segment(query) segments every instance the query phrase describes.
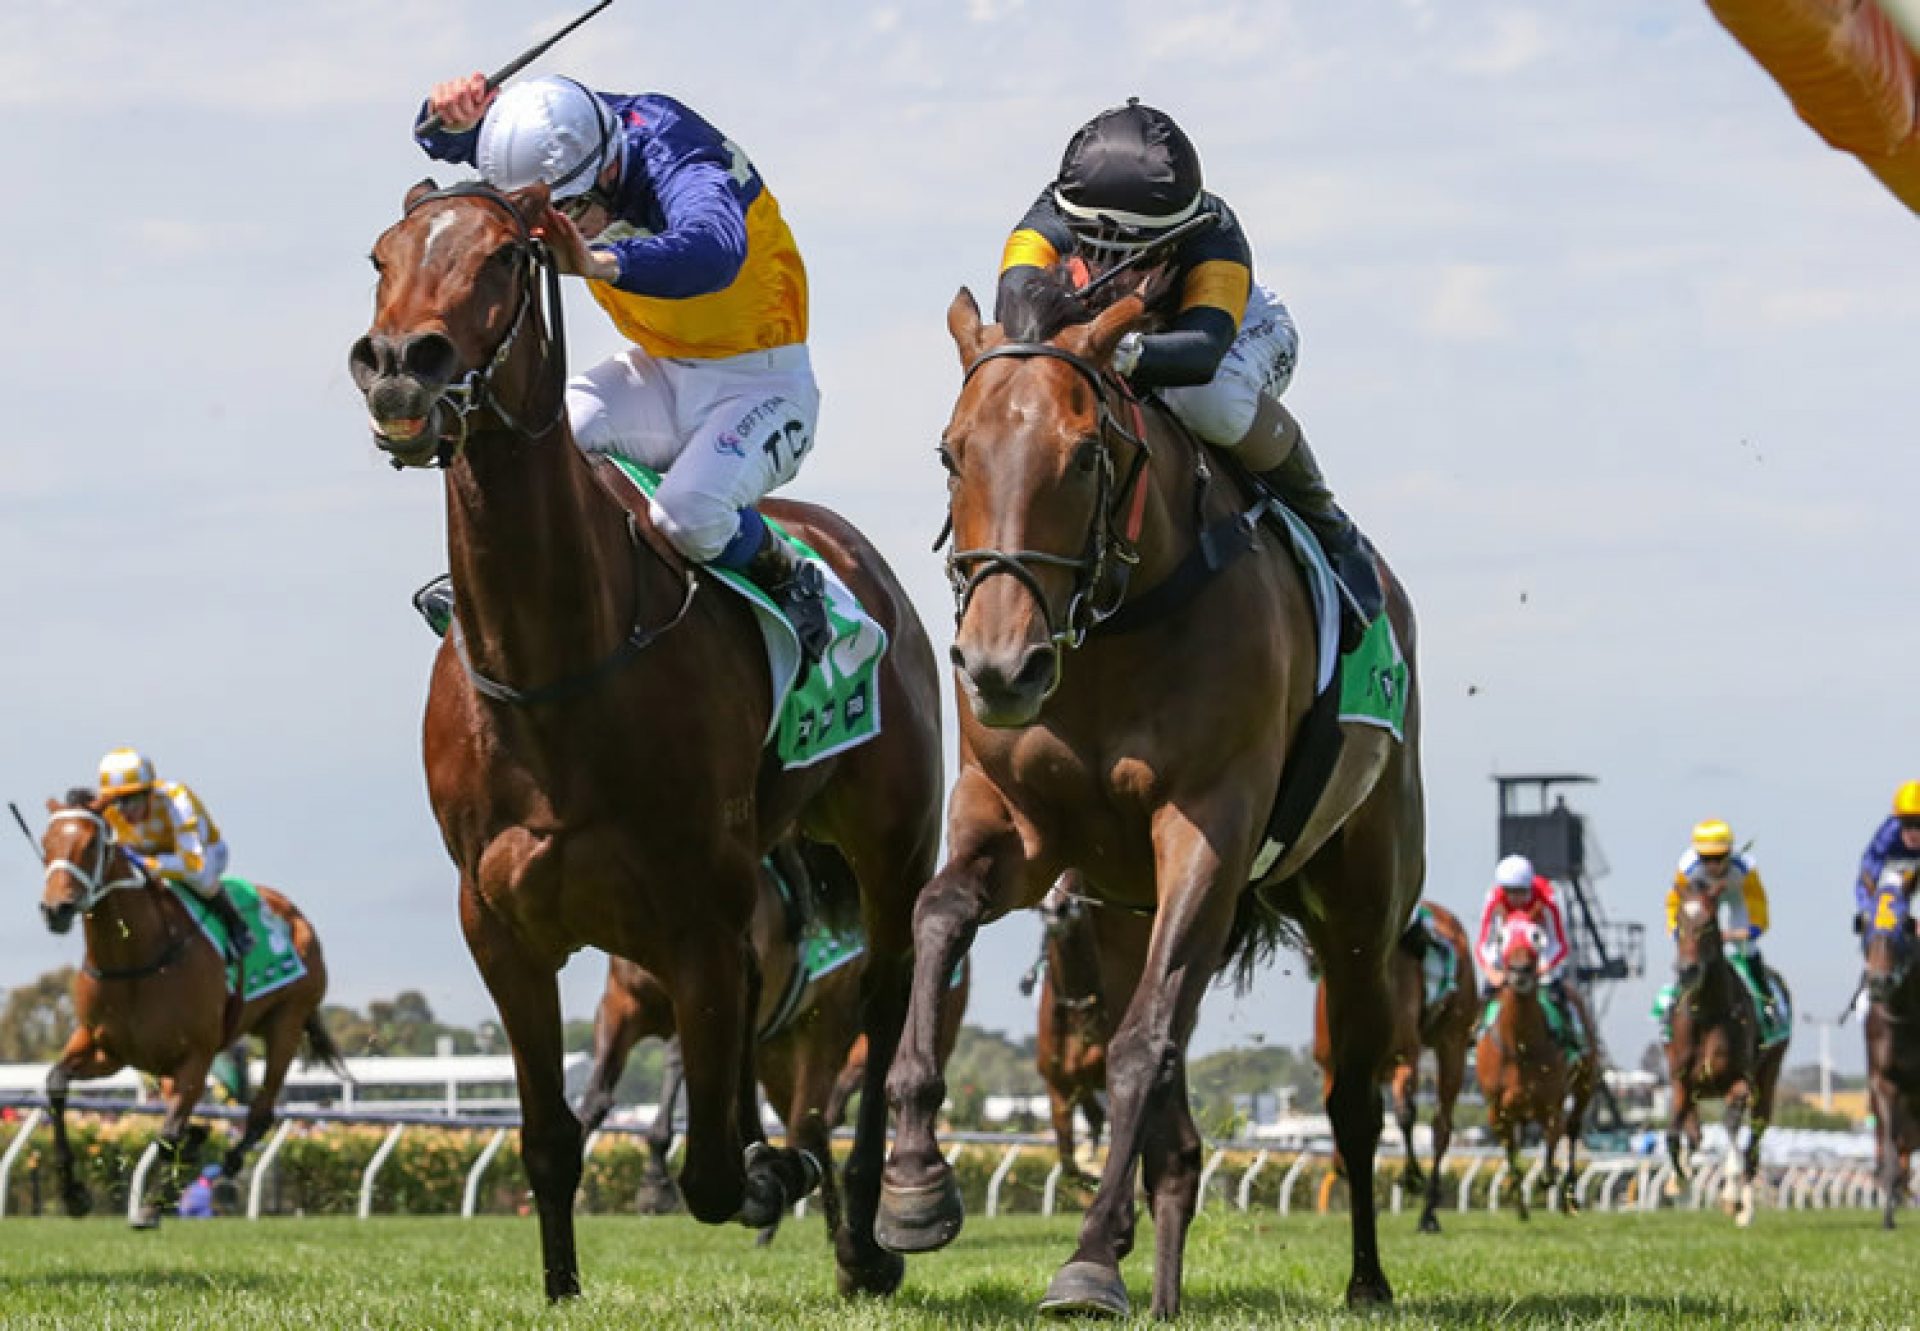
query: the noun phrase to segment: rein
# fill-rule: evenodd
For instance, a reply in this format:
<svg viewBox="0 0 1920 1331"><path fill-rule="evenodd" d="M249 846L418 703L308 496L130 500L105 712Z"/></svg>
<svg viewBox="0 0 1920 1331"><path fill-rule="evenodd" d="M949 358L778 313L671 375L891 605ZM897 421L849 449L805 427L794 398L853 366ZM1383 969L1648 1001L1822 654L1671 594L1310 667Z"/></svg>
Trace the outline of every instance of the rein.
<svg viewBox="0 0 1920 1331"><path fill-rule="evenodd" d="M118 844L106 819L91 809L71 808L54 811L49 822L65 819L84 819L98 828L96 864L90 870L61 857L46 861L46 876L62 870L79 882L85 891L76 906L83 918L91 915L111 892L132 889L152 889L157 881L129 858L134 870L129 877L105 878ZM140 980L165 970L178 960L190 940L175 929L170 914L160 911L168 942L154 961L133 967L100 968L89 959L83 961L82 972L96 981Z"/></svg>
<svg viewBox="0 0 1920 1331"><path fill-rule="evenodd" d="M522 257L516 289L520 299L513 319L491 358L442 390L434 405L447 404L459 426L458 438L442 437L431 464L444 469L464 449L471 432L470 417L487 410L508 431L534 440L551 432L565 416L565 392L557 393L554 411L537 430L519 421L491 387L491 376L505 363L530 315L538 319L540 303L535 274L545 272L549 362L564 367L566 358L565 327L559 273L548 248L533 237L518 209L504 194L480 182L466 182L421 195L405 211L404 218L430 203L471 198L495 207L510 217L519 236L514 245ZM395 468L409 465L394 459Z"/></svg>

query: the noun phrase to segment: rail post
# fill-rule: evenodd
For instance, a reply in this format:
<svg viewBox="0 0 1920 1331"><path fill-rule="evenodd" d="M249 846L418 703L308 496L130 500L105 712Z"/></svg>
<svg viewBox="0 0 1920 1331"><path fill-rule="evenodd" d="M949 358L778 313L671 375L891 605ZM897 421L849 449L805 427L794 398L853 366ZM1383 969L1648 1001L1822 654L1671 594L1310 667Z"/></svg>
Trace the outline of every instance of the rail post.
<svg viewBox="0 0 1920 1331"><path fill-rule="evenodd" d="M247 1218L253 1222L260 1218L263 1202L265 1182L293 1125L292 1121L283 1119L279 1123L264 1149L253 1165L248 1188Z"/></svg>
<svg viewBox="0 0 1920 1331"><path fill-rule="evenodd" d="M1484 1164L1484 1157L1476 1155L1470 1158L1470 1162L1458 1185L1457 1208L1462 1215L1468 1213L1471 1206L1471 1190L1474 1179Z"/></svg>
<svg viewBox="0 0 1920 1331"><path fill-rule="evenodd" d="M1204 1167L1199 1181L1194 1213L1198 1214L1205 1207L1210 1185L1226 1154L1225 1149L1216 1149Z"/></svg>
<svg viewBox="0 0 1920 1331"><path fill-rule="evenodd" d="M1053 1216L1055 1208L1058 1186L1064 1171L1064 1165L1057 1160L1046 1176L1043 1187L1042 1216Z"/></svg>
<svg viewBox="0 0 1920 1331"><path fill-rule="evenodd" d="M160 1142L155 1138L149 1142L137 1162L130 1185L127 1208L127 1218L130 1225L139 1223L145 1187L154 1163L160 1153Z"/></svg>
<svg viewBox="0 0 1920 1331"><path fill-rule="evenodd" d="M1238 1209L1243 1213L1249 1211L1254 1181L1269 1159L1269 1152L1264 1148L1258 1151L1248 1170L1243 1175L1238 1188L1236 1198Z"/></svg>
<svg viewBox="0 0 1920 1331"><path fill-rule="evenodd" d="M365 1220L371 1217L374 1185L380 1171L393 1152L405 1130L405 1124L396 1124L390 1131L370 1160L363 1174L360 1187L357 1214L359 1219Z"/></svg>
<svg viewBox="0 0 1920 1331"><path fill-rule="evenodd" d="M1536 1160L1523 1176L1520 1185L1520 1196L1525 1203L1531 1204L1535 1187L1545 1171L1545 1160Z"/></svg>
<svg viewBox="0 0 1920 1331"><path fill-rule="evenodd" d="M1510 1172L1509 1160L1502 1158L1499 1162L1490 1181L1486 1208L1489 1214L1498 1211L1500 1194L1504 1183Z"/></svg>
<svg viewBox="0 0 1920 1331"><path fill-rule="evenodd" d="M469 1170L465 1180L460 1214L463 1219L471 1219L476 1214L479 1191L485 1174L507 1137L509 1130L502 1128L496 1130L484 1147ZM583 1148L583 1161L587 1153Z"/></svg>
<svg viewBox="0 0 1920 1331"><path fill-rule="evenodd" d="M987 1193L985 1215L990 1218L996 1217L998 1213L1000 1189L1012 1166L1021 1154L1023 1149L1021 1145L1015 1144L1008 1147L1004 1156L990 1177Z"/></svg>
<svg viewBox="0 0 1920 1331"><path fill-rule="evenodd" d="M1290 1215L1291 1201L1294 1185L1305 1167L1310 1157L1310 1151L1303 1149L1297 1153L1282 1180L1278 1205L1278 1211L1281 1216Z"/></svg>
<svg viewBox="0 0 1920 1331"><path fill-rule="evenodd" d="M46 1117L46 1110L35 1106L28 1113L14 1137L9 1143L4 1154L0 1156L0 1218L5 1216L11 1172L29 1137Z"/></svg>

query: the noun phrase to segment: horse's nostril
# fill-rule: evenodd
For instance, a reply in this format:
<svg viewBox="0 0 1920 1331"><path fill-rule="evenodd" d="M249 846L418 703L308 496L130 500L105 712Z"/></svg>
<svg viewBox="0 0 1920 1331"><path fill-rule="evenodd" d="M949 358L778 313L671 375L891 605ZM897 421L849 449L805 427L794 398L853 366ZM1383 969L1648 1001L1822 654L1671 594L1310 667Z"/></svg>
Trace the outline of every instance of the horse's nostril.
<svg viewBox="0 0 1920 1331"><path fill-rule="evenodd" d="M459 369L457 349L449 338L437 331L410 336L401 343L399 358L401 371L415 377L424 383L437 387L450 383Z"/></svg>
<svg viewBox="0 0 1920 1331"><path fill-rule="evenodd" d="M370 391L375 381L381 376L383 362L386 358L382 354L382 340L368 334L357 340L350 349L349 364L351 377L363 394Z"/></svg>
<svg viewBox="0 0 1920 1331"><path fill-rule="evenodd" d="M1041 645L1029 650L1012 682L1022 692L1045 688L1052 681L1055 664L1055 651L1050 645Z"/></svg>

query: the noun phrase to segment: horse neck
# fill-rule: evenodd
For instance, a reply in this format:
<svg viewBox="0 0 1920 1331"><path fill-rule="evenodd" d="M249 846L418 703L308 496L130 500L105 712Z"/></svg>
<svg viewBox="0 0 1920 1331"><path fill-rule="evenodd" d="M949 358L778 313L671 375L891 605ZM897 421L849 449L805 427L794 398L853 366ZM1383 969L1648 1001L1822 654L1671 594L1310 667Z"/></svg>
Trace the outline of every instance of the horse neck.
<svg viewBox="0 0 1920 1331"><path fill-rule="evenodd" d="M1531 1042L1530 1037L1546 1038L1548 1030L1545 1008L1538 984L1532 991L1521 993L1509 984L1502 987L1498 1023L1517 1048L1521 1041Z"/></svg>
<svg viewBox="0 0 1920 1331"><path fill-rule="evenodd" d="M171 890L159 884L150 887L121 889L109 892L83 920L87 956L94 967L103 971L134 969L152 963L167 942L168 924L162 894Z"/></svg>
<svg viewBox="0 0 1920 1331"><path fill-rule="evenodd" d="M533 687L592 666L627 633L635 610L636 562L628 539L627 516L573 444L563 416L541 435L531 436L495 425L477 430L448 469L446 486L449 563L455 587L455 612L474 668L519 687ZM497 394L534 419L545 419L545 404L559 391L557 377L533 373L547 358L544 338L528 338L501 370ZM663 586L670 576L662 561L649 560Z"/></svg>
<svg viewBox="0 0 1920 1331"><path fill-rule="evenodd" d="M1062 935L1048 937L1048 964L1053 976L1053 990L1056 1000L1076 1002L1100 996L1101 988L1096 949L1089 926L1083 924L1067 926Z"/></svg>
<svg viewBox="0 0 1920 1331"><path fill-rule="evenodd" d="M1191 529L1196 481L1194 450L1199 447L1174 426L1167 411L1148 408L1142 412L1142 434L1152 451L1138 484L1145 489L1141 530L1136 542L1139 559L1130 579L1136 591L1155 587L1176 568L1199 534ZM1119 511L1115 528L1124 533L1134 499L1130 492L1118 495ZM1131 408L1122 402L1118 416L1132 429ZM1121 480L1132 461L1123 459Z"/></svg>

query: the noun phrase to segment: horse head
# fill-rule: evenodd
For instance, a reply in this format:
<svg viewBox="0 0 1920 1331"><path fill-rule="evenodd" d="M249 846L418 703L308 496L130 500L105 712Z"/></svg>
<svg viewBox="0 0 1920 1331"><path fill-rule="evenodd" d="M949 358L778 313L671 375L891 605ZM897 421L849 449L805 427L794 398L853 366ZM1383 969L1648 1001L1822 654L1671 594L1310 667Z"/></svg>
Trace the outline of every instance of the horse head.
<svg viewBox="0 0 1920 1331"><path fill-rule="evenodd" d="M1915 949L1915 920L1911 913L1908 891L1908 876L1897 869L1890 869L1881 876L1867 920L1864 937L1866 987L1871 1000L1884 1006L1892 1001L1908 977Z"/></svg>
<svg viewBox="0 0 1920 1331"><path fill-rule="evenodd" d="M1539 928L1530 921L1520 918L1507 920L1502 934L1501 952L1504 987L1521 996L1532 994L1538 988L1540 958L1544 942Z"/></svg>
<svg viewBox="0 0 1920 1331"><path fill-rule="evenodd" d="M1689 991L1699 984L1708 968L1722 959L1723 944L1718 915L1717 894L1709 890L1689 889L1684 895L1677 913L1675 935L1676 952L1674 966L1676 982L1682 991Z"/></svg>
<svg viewBox="0 0 1920 1331"><path fill-rule="evenodd" d="M946 319L964 370L963 387L937 452L948 474L953 549L946 562L956 601L956 632L951 658L974 717L989 727L1030 725L1060 682L1063 653L1115 607L1124 590L1123 568L1138 556L1118 525L1147 464L1146 441L1120 422L1111 407L1123 389L1106 368L1120 337L1147 322L1147 292L1136 289L1094 314L1084 309L1065 266L1036 274L1001 326L984 324L972 294L962 288Z"/></svg>
<svg viewBox="0 0 1920 1331"><path fill-rule="evenodd" d="M1068 891L1060 884L1056 884L1043 900L1038 909L1047 939L1057 941L1063 939L1086 920L1087 906L1083 898Z"/></svg>
<svg viewBox="0 0 1920 1331"><path fill-rule="evenodd" d="M508 195L476 183L441 189L425 180L407 193L403 218L378 237L370 257L379 276L373 325L350 349L350 373L366 399L376 443L397 467L446 463L468 440L470 416L484 408L515 433L543 433L558 421L560 404L544 428L528 432L512 414L523 409L544 361L553 382L550 390L557 405L563 401L563 355L546 356L538 316L537 271L546 266L557 341L557 279L533 233L549 210L546 186L537 185ZM534 332L520 336L531 320Z"/></svg>
<svg viewBox="0 0 1920 1331"><path fill-rule="evenodd" d="M40 844L45 870L41 911L48 928L55 934L66 934L76 916L90 915L110 892L124 888L150 886L151 879L124 853L104 815L106 801L88 789L69 790L65 801L47 800L49 820Z"/></svg>

